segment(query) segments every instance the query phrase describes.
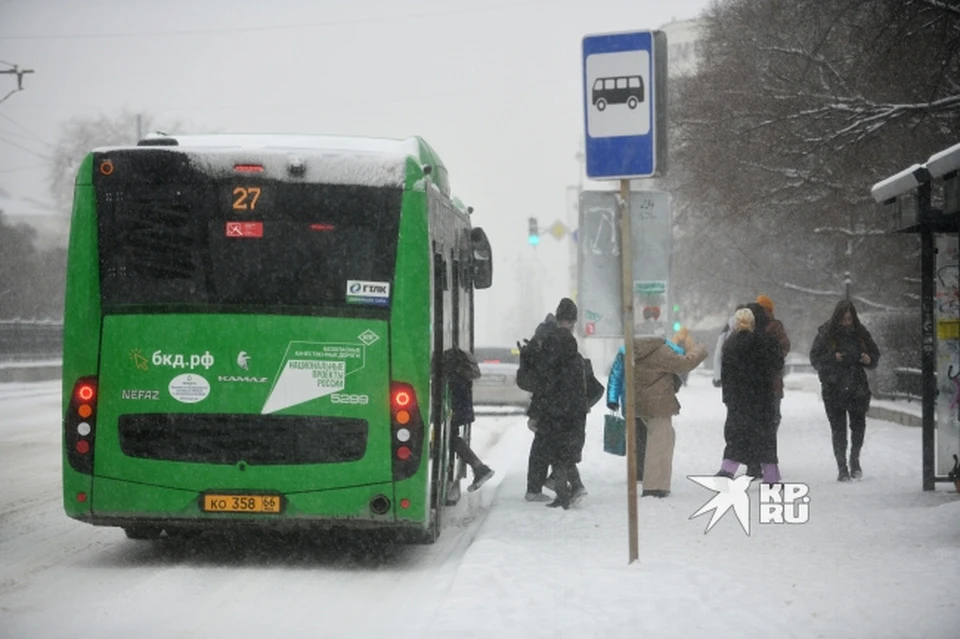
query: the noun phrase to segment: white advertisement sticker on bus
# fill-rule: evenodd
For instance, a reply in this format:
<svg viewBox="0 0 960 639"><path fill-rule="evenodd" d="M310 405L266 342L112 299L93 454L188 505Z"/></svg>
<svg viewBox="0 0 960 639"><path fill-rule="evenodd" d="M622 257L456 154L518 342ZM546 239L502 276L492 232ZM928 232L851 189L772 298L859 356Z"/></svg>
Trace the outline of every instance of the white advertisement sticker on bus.
<svg viewBox="0 0 960 639"><path fill-rule="evenodd" d="M196 403L201 401L209 395L210 391L210 385L206 379L196 374L183 374L175 377L171 381L168 387L169 392L174 399L183 403Z"/></svg>
<svg viewBox="0 0 960 639"><path fill-rule="evenodd" d="M389 304L390 290L390 284L386 282L360 281L355 280L348 280L346 284L346 302L353 304L368 304L372 305L385 306Z"/></svg>
<svg viewBox="0 0 960 639"><path fill-rule="evenodd" d="M262 412L267 414L336 393L345 389L347 376L363 368L365 360L364 346L359 344L300 342L291 342L288 347L276 381L269 394Z"/></svg>

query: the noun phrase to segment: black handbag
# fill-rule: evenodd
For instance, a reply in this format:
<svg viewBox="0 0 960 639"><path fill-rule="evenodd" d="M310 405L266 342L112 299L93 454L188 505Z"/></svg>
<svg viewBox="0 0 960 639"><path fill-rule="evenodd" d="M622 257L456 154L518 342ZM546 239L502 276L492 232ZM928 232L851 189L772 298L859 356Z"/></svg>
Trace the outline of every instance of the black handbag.
<svg viewBox="0 0 960 639"><path fill-rule="evenodd" d="M584 359L584 369L586 386L587 404L588 409L593 407L603 396L606 388L598 381L594 374L591 361L588 359Z"/></svg>

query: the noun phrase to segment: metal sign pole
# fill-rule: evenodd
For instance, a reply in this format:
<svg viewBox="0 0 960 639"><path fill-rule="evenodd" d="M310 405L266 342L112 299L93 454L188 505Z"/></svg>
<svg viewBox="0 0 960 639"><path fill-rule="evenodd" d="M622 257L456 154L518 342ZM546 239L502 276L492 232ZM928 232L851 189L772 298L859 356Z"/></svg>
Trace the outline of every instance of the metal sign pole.
<svg viewBox="0 0 960 639"><path fill-rule="evenodd" d="M624 369L624 391L627 473L629 557L628 564L638 560L638 528L636 436L636 418L634 384L634 317L632 263L632 242L630 212L630 180L620 179L620 249L621 262L623 331L625 344Z"/></svg>

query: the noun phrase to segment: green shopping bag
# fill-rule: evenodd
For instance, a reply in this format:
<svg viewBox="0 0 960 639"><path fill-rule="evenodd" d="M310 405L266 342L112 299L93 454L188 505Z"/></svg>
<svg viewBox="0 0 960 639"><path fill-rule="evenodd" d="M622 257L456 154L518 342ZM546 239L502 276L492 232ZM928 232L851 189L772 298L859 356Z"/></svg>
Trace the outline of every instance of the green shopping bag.
<svg viewBox="0 0 960 639"><path fill-rule="evenodd" d="M603 444L604 451L611 454L622 456L626 456L626 441L625 420L617 414L605 414L604 419Z"/></svg>

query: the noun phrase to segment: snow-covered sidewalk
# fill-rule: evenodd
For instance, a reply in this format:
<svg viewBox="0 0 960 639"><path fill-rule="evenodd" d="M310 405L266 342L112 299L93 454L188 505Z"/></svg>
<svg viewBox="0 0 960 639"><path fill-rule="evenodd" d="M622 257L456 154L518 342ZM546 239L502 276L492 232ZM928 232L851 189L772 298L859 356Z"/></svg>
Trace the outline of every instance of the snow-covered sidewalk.
<svg viewBox="0 0 960 639"><path fill-rule="evenodd" d="M816 393L787 390L779 439L784 481L809 484L809 523L790 525L758 525L758 484L751 488L751 536L746 536L731 511L706 535L709 514L689 519L714 493L687 479L686 475L715 473L720 461L724 412L719 393L705 377L693 375L681 393L682 413L676 420L677 438L672 497L639 499L639 562L628 566L626 475L624 460L602 452L602 410L591 413L581 472L590 494L580 506L565 512L522 501L529 434L519 417L492 461L501 478L470 498L490 503L489 515L466 555L433 629L469 637L735 637L748 636L856 638L907 637L944 638L960 636L960 603L955 593L960 573L960 496L941 484L934 493L921 492L920 430L870 418L863 455L864 479L850 484L837 483L828 423Z"/></svg>

